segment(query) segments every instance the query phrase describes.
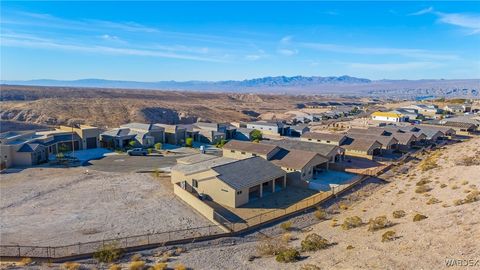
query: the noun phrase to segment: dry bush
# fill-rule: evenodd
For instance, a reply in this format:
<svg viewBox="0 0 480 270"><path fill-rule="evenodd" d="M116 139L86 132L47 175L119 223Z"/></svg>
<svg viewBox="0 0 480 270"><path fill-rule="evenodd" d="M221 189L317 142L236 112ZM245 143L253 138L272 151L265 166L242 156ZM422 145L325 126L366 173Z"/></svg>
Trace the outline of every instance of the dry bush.
<svg viewBox="0 0 480 270"><path fill-rule="evenodd" d="M419 166L422 171L427 171L438 167L437 161L440 156L441 156L440 152L436 151L424 159L419 163Z"/></svg>
<svg viewBox="0 0 480 270"><path fill-rule="evenodd" d="M345 248L348 250L351 250L355 248L353 247L355 246L349 245Z"/></svg>
<svg viewBox="0 0 480 270"><path fill-rule="evenodd" d="M81 266L79 263L73 262L65 262L64 264L63 262L62 269L67 270L78 270L82 267Z"/></svg>
<svg viewBox="0 0 480 270"><path fill-rule="evenodd" d="M456 162L456 165L461 166L475 166L480 165L480 158L477 156L473 156L475 157L465 157L460 160Z"/></svg>
<svg viewBox="0 0 480 270"><path fill-rule="evenodd" d="M258 244L256 248L257 252L260 256L267 255L277 255L280 251L285 249L286 247L285 243L281 241L278 241L272 238L268 238L266 237L262 239L261 239Z"/></svg>
<svg viewBox="0 0 480 270"><path fill-rule="evenodd" d="M314 216L319 220L326 220L327 218L327 212L323 209L319 208L314 212Z"/></svg>
<svg viewBox="0 0 480 270"><path fill-rule="evenodd" d="M313 264L305 264L301 266L300 269L301 270L321 270L321 268Z"/></svg>
<svg viewBox="0 0 480 270"><path fill-rule="evenodd" d="M416 222L423 220L427 218L428 218L428 217L422 214L418 214L418 213L413 217L413 221Z"/></svg>
<svg viewBox="0 0 480 270"><path fill-rule="evenodd" d="M113 264L107 269L112 270L121 270L121 266L117 264Z"/></svg>
<svg viewBox="0 0 480 270"><path fill-rule="evenodd" d="M180 263L179 263L174 266L174 270L187 270L187 268L184 264Z"/></svg>
<svg viewBox="0 0 480 270"><path fill-rule="evenodd" d="M340 203L339 205L339 209L344 210L346 210L350 207L348 205L344 203Z"/></svg>
<svg viewBox="0 0 480 270"><path fill-rule="evenodd" d="M442 183L440 186L440 188L444 188L447 187L447 184Z"/></svg>
<svg viewBox="0 0 480 270"><path fill-rule="evenodd" d="M395 210L394 212L393 210L392 216L395 218L401 218L405 216L406 214L407 213L403 210Z"/></svg>
<svg viewBox="0 0 480 270"><path fill-rule="evenodd" d="M382 235L382 242L386 242L394 240L396 237L396 232L394 231L387 231L383 234Z"/></svg>
<svg viewBox="0 0 480 270"><path fill-rule="evenodd" d="M150 270L166 270L168 265L166 264L168 263L157 263L155 264L148 269Z"/></svg>
<svg viewBox="0 0 480 270"><path fill-rule="evenodd" d="M132 255L130 259L132 261L140 261L142 259L142 255L137 253L137 254Z"/></svg>
<svg viewBox="0 0 480 270"><path fill-rule="evenodd" d="M181 247L179 247L175 249L174 254L175 256L179 256L180 255L186 251L186 249Z"/></svg>
<svg viewBox="0 0 480 270"><path fill-rule="evenodd" d="M276 256L276 261L286 263L295 262L299 260L300 258L300 254L296 249L292 248L288 248L279 252Z"/></svg>
<svg viewBox="0 0 480 270"><path fill-rule="evenodd" d="M469 182L466 180L464 180L460 183L463 185L467 185Z"/></svg>
<svg viewBox="0 0 480 270"><path fill-rule="evenodd" d="M351 216L353 217L348 217L346 218L341 226L344 230L346 230L358 227L363 225L363 222L361 218L357 216Z"/></svg>
<svg viewBox="0 0 480 270"><path fill-rule="evenodd" d="M474 190L472 191L466 196L465 203L470 203L475 202L480 200L480 191L478 190Z"/></svg>
<svg viewBox="0 0 480 270"><path fill-rule="evenodd" d="M141 261L139 260L137 261L131 261L128 268L130 269L128 270L143 270L145 267L145 263L146 265L145 261Z"/></svg>
<svg viewBox="0 0 480 270"><path fill-rule="evenodd" d="M377 217L369 220L369 226L368 230L370 231L374 231L382 229L388 227L392 226L392 223L388 220L386 216L379 216Z"/></svg>
<svg viewBox="0 0 480 270"><path fill-rule="evenodd" d="M458 206L463 204L464 203L462 199L456 199L458 200L454 200L453 203L455 206Z"/></svg>
<svg viewBox="0 0 480 270"><path fill-rule="evenodd" d="M402 190L400 190L396 193L399 194L401 194L406 193Z"/></svg>
<svg viewBox="0 0 480 270"><path fill-rule="evenodd" d="M420 186L425 185L431 182L431 181L427 179L423 179L419 181L416 183L416 186Z"/></svg>
<svg viewBox="0 0 480 270"><path fill-rule="evenodd" d="M418 186L415 191L417 193L423 193L428 192L432 190L432 188L427 185L420 185L422 186Z"/></svg>
<svg viewBox="0 0 480 270"><path fill-rule="evenodd" d="M433 197L429 199L426 203L428 205L436 204L442 202L436 198Z"/></svg>
<svg viewBox="0 0 480 270"><path fill-rule="evenodd" d="M280 228L281 228L286 231L287 231L291 230L292 226L292 222L290 221L286 221L288 222L285 222L281 224L280 223Z"/></svg>
<svg viewBox="0 0 480 270"><path fill-rule="evenodd" d="M20 266L26 266L32 263L32 259L27 257L28 258L22 258L20 262L19 263Z"/></svg>
<svg viewBox="0 0 480 270"><path fill-rule="evenodd" d="M457 185L454 185L450 187L452 188L450 189L455 190L459 188Z"/></svg>
<svg viewBox="0 0 480 270"><path fill-rule="evenodd" d="M121 257L122 253L122 249L118 248L115 244L109 244L111 245L106 245L102 247L96 252L95 252L93 256L98 262L109 263L113 262L117 260Z"/></svg>
<svg viewBox="0 0 480 270"><path fill-rule="evenodd" d="M286 244L287 243L293 240L294 238L292 234L290 233L284 233L281 238L282 238L282 242L283 240Z"/></svg>
<svg viewBox="0 0 480 270"><path fill-rule="evenodd" d="M315 233L314 233L307 235L305 239L301 242L301 247L302 251L314 251L327 248L331 245L330 244L326 239Z"/></svg>

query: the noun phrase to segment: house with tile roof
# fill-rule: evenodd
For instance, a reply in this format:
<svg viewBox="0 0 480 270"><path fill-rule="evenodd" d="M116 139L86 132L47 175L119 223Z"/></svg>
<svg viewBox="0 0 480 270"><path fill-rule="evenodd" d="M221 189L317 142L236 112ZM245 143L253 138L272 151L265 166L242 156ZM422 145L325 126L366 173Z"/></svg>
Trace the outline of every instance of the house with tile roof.
<svg viewBox="0 0 480 270"><path fill-rule="evenodd" d="M318 143L329 144L340 146L346 139L346 137L344 134L334 133L326 133L312 132L308 132L304 134L300 137L301 142L302 141L314 142Z"/></svg>

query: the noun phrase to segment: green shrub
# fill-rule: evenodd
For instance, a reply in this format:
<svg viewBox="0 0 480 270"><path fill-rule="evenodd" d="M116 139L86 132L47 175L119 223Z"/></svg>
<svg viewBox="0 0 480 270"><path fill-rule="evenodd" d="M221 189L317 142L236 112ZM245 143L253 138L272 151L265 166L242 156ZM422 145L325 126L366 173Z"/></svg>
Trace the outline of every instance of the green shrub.
<svg viewBox="0 0 480 270"><path fill-rule="evenodd" d="M354 217L348 217L346 218L341 226L344 230L346 230L358 227L363 225L363 222L361 218L357 216L352 216Z"/></svg>
<svg viewBox="0 0 480 270"><path fill-rule="evenodd" d="M251 141L257 141L257 142L261 140L263 136L261 131L254 129L254 130L250 132L250 137Z"/></svg>
<svg viewBox="0 0 480 270"><path fill-rule="evenodd" d="M145 261L143 261L137 260L139 261L134 261L130 262L129 266L129 270L143 270L145 267L145 263L146 265Z"/></svg>
<svg viewBox="0 0 480 270"><path fill-rule="evenodd" d="M74 262L66 262L62 264L62 269L67 270L79 270L81 267L82 266L78 263Z"/></svg>
<svg viewBox="0 0 480 270"><path fill-rule="evenodd" d="M142 255L137 253L138 254L131 255L133 256L129 259L132 261L140 261L142 257Z"/></svg>
<svg viewBox="0 0 480 270"><path fill-rule="evenodd" d="M394 240L396 237L396 232L394 231L387 231L383 234L382 235L382 242L386 242Z"/></svg>
<svg viewBox="0 0 480 270"><path fill-rule="evenodd" d="M286 221L288 222L285 222L281 224L280 223L280 227L284 230L287 231L291 230L292 226L292 222L290 221Z"/></svg>
<svg viewBox="0 0 480 270"><path fill-rule="evenodd" d="M187 270L187 268L184 264L180 263L179 263L174 266L174 270Z"/></svg>
<svg viewBox="0 0 480 270"><path fill-rule="evenodd" d="M300 254L296 249L292 248L288 248L279 252L276 257L276 261L286 263L295 262L299 260L300 258Z"/></svg>
<svg viewBox="0 0 480 270"><path fill-rule="evenodd" d="M314 233L307 235L305 239L301 242L301 247L302 251L314 251L328 248L330 244L326 239L315 233Z"/></svg>
<svg viewBox="0 0 480 270"><path fill-rule="evenodd" d="M148 154L152 154L154 149L152 148L148 148L147 150Z"/></svg>
<svg viewBox="0 0 480 270"><path fill-rule="evenodd" d="M267 255L277 255L278 253L286 248L286 246L284 242L275 240L276 239L264 237L266 238L261 239L256 247L257 254L260 256Z"/></svg>
<svg viewBox="0 0 480 270"><path fill-rule="evenodd" d="M121 257L123 251L114 244L109 244L111 245L106 245L101 248L96 252L95 252L93 257L99 262L105 263L109 263L113 262L117 260Z"/></svg>
<svg viewBox="0 0 480 270"><path fill-rule="evenodd" d="M426 216L421 214L419 214L418 213L413 217L413 221L416 222L423 220L429 217Z"/></svg>
<svg viewBox="0 0 480 270"><path fill-rule="evenodd" d="M161 150L162 148L162 143L156 143L155 142L154 147L156 150Z"/></svg>
<svg viewBox="0 0 480 270"><path fill-rule="evenodd" d="M186 147L193 147L193 138L186 138L185 143Z"/></svg>
<svg viewBox="0 0 480 270"><path fill-rule="evenodd" d="M406 214L407 213L403 210L394 210L392 214L394 218L401 218L405 216Z"/></svg>
<svg viewBox="0 0 480 270"><path fill-rule="evenodd" d="M154 264L151 268L150 266L149 270L166 270L168 265L166 264L168 263L158 263Z"/></svg>
<svg viewBox="0 0 480 270"><path fill-rule="evenodd" d="M374 231L388 227L390 227L392 224L387 218L386 216L380 216L369 220L369 226L368 230L370 231Z"/></svg>

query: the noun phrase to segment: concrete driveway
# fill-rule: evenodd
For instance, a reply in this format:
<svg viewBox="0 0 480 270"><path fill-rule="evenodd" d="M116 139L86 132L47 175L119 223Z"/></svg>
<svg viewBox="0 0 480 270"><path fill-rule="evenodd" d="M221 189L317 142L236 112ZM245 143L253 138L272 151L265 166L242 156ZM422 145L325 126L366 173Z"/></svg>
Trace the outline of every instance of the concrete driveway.
<svg viewBox="0 0 480 270"><path fill-rule="evenodd" d="M163 156L156 155L148 156L131 156L123 154L107 156L101 159L97 160L93 160L89 161L86 165L86 169L91 169L100 171L111 172L131 172L148 171L152 171L156 169L160 169L165 171L169 171L172 166L176 164L177 159L187 155Z"/></svg>

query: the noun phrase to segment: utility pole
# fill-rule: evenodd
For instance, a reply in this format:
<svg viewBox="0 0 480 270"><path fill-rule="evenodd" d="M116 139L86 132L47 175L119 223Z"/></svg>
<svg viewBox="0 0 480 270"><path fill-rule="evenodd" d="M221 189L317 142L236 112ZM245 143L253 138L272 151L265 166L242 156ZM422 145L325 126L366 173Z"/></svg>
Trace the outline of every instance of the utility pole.
<svg viewBox="0 0 480 270"><path fill-rule="evenodd" d="M74 128L73 124L74 125L72 121L72 127L71 125L72 129L71 139L72 143L72 157L74 157L74 150L75 152L74 145Z"/></svg>

